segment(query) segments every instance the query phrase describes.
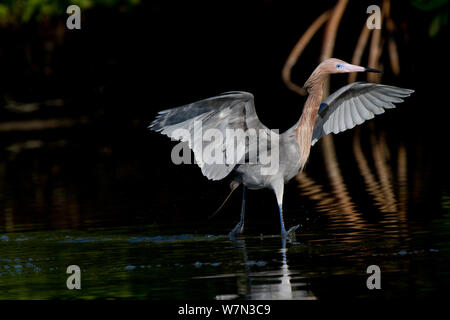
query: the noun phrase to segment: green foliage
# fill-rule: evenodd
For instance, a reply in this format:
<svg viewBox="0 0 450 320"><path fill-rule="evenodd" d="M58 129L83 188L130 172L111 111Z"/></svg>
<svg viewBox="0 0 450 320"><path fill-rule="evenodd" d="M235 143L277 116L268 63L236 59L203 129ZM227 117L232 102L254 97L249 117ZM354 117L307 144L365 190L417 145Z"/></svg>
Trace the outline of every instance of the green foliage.
<svg viewBox="0 0 450 320"><path fill-rule="evenodd" d="M65 15L67 7L72 4L78 5L82 9L89 9L96 6L113 7L129 9L132 7L140 4L140 0L3 0L0 4L0 24L6 24L10 23L15 24L26 23L34 20L41 21L43 17L49 17L61 15Z"/></svg>
<svg viewBox="0 0 450 320"><path fill-rule="evenodd" d="M428 33L430 37L434 37L438 35L439 31L445 26L447 26L448 22L448 0L412 0L412 5L421 11L436 12L436 13L429 26Z"/></svg>
<svg viewBox="0 0 450 320"><path fill-rule="evenodd" d="M417 8L423 11L431 11L439 8L447 4L448 2L448 0L412 0L412 5Z"/></svg>

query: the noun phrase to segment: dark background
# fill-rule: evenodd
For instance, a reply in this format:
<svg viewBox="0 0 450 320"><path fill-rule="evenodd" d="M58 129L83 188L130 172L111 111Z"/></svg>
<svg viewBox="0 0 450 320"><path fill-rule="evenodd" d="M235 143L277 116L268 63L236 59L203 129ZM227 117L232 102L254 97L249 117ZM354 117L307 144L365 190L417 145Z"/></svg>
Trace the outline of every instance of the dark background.
<svg viewBox="0 0 450 320"><path fill-rule="evenodd" d="M143 1L140 5L126 10L116 7L98 6L82 11L82 30L64 30L66 14L20 25L7 25L0 29L0 93L20 103L64 99L64 107L49 106L27 114L0 109L0 121L7 121L67 117L87 119L87 124L67 129L52 129L35 132L15 131L0 133L4 146L32 139L45 140L44 150L21 152L4 165L3 179L4 208L12 206L17 224L39 221L43 228L80 227L91 225L157 223L178 225L192 223L193 229L217 208L228 192L228 184L207 181L196 166L174 166L170 160L170 150L175 143L146 129L158 110L174 107L231 90L244 90L254 93L259 117L266 126L284 131L298 121L305 99L288 90L281 81L281 70L286 58L300 36L319 14L334 5L335 1L215 1L205 2ZM447 83L448 72L447 27L443 27L436 36L430 37L428 29L437 11L422 11L407 2L393 2L391 14L398 27L395 35L399 49L401 72L400 77L394 77L386 66L382 82L416 90L413 96L399 108L377 118L377 128L388 131L394 143L401 142L414 149L408 163L411 168L417 168L415 158L420 159L418 180L426 180L423 197L410 211L428 209L431 217L442 209L439 203L440 191L447 175L448 120ZM374 1L350 1L337 34L334 56L349 62L361 29L367 17L366 8ZM308 46L293 71L293 81L301 85L317 65L323 36L320 31ZM273 195L267 190L249 194L249 210L276 207ZM337 138L338 155L343 161L344 170L351 175L355 164L346 161L352 152L348 145L351 132ZM224 209L226 213L208 222L233 226L240 203L236 195ZM306 168L320 180L323 169L320 149L316 147ZM63 184L66 196L59 207L53 204L53 186ZM37 209L28 205L36 188L43 189L43 204ZM286 202L287 212L297 210L307 216L308 205ZM332 91L345 84L348 77L339 75L332 78ZM75 219L66 219L66 211L73 207L81 216ZM53 147L61 141L71 141L63 150ZM2 158L12 157L3 148ZM381 62L387 66L388 60L385 55ZM356 186L355 194L365 194ZM249 219L258 220L250 212ZM261 210L268 216L271 210ZM291 193L286 199L297 197ZM448 10L448 5L438 10Z"/></svg>
<svg viewBox="0 0 450 320"><path fill-rule="evenodd" d="M0 9L0 299L126 299L179 300L232 298L241 299L271 299L316 298L320 300L353 299L394 300L445 297L448 289L450 199L448 141L448 25L448 3L444 0L392 1L391 15L397 28L395 34L401 69L399 77L392 74L385 44L380 67L384 70L382 83L414 89L415 93L399 106L354 129L333 136L341 184L337 184L327 168L321 141L314 146L304 173L312 182L309 186L294 178L285 188L284 209L286 228L300 223L296 243L285 246L279 237L278 209L272 190L249 191L244 236L234 241L226 236L238 221L241 202L239 189L216 217L208 219L229 192L228 179L218 182L208 181L195 165L174 165L169 154L176 143L146 128L160 110L174 107L231 90L245 90L253 93L259 118L266 126L284 131L299 119L305 99L287 89L281 79L281 70L290 51L311 23L324 11L334 6L337 1L168 1L102 0L82 0L93 5L82 9L81 30L66 30L68 1L3 0ZM366 9L374 1L349 1L337 34L334 56L350 62L360 33L367 18ZM294 82L301 86L319 62L323 29L311 41L291 73ZM371 190L356 158L353 139L357 136L377 188ZM67 265L78 264L83 270L82 290L66 290ZM382 290L367 290L368 265L379 265L382 271ZM42 3L27 20L18 14L29 3ZM347 83L346 75L331 76L332 92ZM5 17L5 5L18 10ZM367 49L361 64L367 65ZM392 195L393 207L386 209Z"/></svg>

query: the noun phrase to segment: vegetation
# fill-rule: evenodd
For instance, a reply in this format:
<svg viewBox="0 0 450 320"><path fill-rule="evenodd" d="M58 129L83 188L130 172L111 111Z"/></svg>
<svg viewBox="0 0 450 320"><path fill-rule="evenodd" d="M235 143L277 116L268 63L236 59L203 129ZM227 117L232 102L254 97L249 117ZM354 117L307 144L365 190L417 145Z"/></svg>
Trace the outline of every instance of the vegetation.
<svg viewBox="0 0 450 320"><path fill-rule="evenodd" d="M97 6L110 7L117 7L122 10L126 10L140 4L140 0L4 0L4 2L0 4L0 24L16 24L25 23L34 20L41 21L46 18L54 16L66 14L67 7L72 4L77 5L82 9L90 9Z"/></svg>

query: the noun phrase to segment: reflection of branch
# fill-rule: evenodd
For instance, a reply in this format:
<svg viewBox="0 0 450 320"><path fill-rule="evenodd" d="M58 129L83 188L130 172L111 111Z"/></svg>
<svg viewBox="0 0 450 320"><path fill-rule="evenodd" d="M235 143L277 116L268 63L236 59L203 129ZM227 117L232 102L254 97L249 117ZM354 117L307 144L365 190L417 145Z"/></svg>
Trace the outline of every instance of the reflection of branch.
<svg viewBox="0 0 450 320"><path fill-rule="evenodd" d="M324 212L333 216L339 215L343 212L337 205L336 198L331 194L324 190L325 188L309 177L307 175L304 171L300 171L295 178L298 183L298 187L302 190L301 194L305 196L316 202L316 207L317 211Z"/></svg>
<svg viewBox="0 0 450 320"><path fill-rule="evenodd" d="M335 214L341 212L338 210L336 210L336 200L332 195L325 191L323 187L309 177L308 177L306 173L302 171L297 173L296 179L299 184L299 188L301 188L303 195L308 196L312 200L317 201L317 209L320 211L330 212Z"/></svg>
<svg viewBox="0 0 450 320"><path fill-rule="evenodd" d="M359 128L356 128L353 140L353 150L356 161L361 174L366 185L366 189L368 190L369 194L373 196L377 204L379 205L382 212L387 212L386 208L384 204L384 199L380 192L381 188L376 178L372 173L361 147L360 136L360 132Z"/></svg>
<svg viewBox="0 0 450 320"><path fill-rule="evenodd" d="M392 187L390 176L392 176L391 170L387 163L387 159L383 155L387 156L388 155L384 152L387 148L385 140L385 134L381 133L380 137L377 141L374 134L371 134L371 140L373 157L375 165L379 178L382 190L385 196L386 208L388 211L392 212L396 211L396 202Z"/></svg>
<svg viewBox="0 0 450 320"><path fill-rule="evenodd" d="M406 210L408 198L408 183L407 160L407 152L405 147L402 143L399 148L398 153L398 184L399 192L398 190L399 200L399 213L400 217L404 222L406 219Z"/></svg>
<svg viewBox="0 0 450 320"><path fill-rule="evenodd" d="M413 180L412 184L411 200L415 203L419 203L422 198L422 194L424 186L424 175L427 172L424 172L424 168L426 168L426 162L423 156L423 147L419 144L418 144L415 151L415 155L414 159L415 167L413 171L412 180Z"/></svg>
<svg viewBox="0 0 450 320"><path fill-rule="evenodd" d="M321 212L326 212L328 217L332 220L334 224L339 226L343 224L354 229L364 229L364 222L359 215L348 211L353 209L351 208L343 208L341 203L338 198L340 194L331 194L325 191L324 192L324 187L317 183L307 176L305 172L299 172L296 177L303 195L307 195L311 199L316 201L316 209ZM359 241L351 237L347 237L345 241L350 242ZM348 232L349 236L353 234L352 232Z"/></svg>
<svg viewBox="0 0 450 320"><path fill-rule="evenodd" d="M39 119L18 121L0 122L0 132L22 131L49 130L47 129L63 128L74 127L74 126L87 124L90 120L86 117L81 117L78 119L63 118L43 119Z"/></svg>
<svg viewBox="0 0 450 320"><path fill-rule="evenodd" d="M321 139L322 140L321 145L326 168L330 181L333 193L337 199L339 205L341 209L351 213L355 213L354 209L354 205L351 198L348 194L341 172L339 168L339 163L336 156L334 144L333 140L329 134Z"/></svg>
<svg viewBox="0 0 450 320"><path fill-rule="evenodd" d="M306 90L291 81L291 71L294 65L296 64L299 57L302 53L304 49L314 35L323 24L329 19L330 15L330 9L318 17L310 26L301 37L289 55L282 70L282 79L286 86L291 90L303 96L307 94Z"/></svg>

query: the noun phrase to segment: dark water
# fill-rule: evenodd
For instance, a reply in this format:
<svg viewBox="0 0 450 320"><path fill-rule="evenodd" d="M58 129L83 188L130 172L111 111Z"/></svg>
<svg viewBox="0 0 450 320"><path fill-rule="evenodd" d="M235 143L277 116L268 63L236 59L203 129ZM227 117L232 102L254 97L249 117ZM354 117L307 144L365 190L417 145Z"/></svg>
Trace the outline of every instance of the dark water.
<svg viewBox="0 0 450 320"><path fill-rule="evenodd" d="M270 191L249 191L245 237L230 241L227 234L238 220L240 196L236 193L218 216L207 219L227 193L227 183L208 183L194 166L175 166L169 163L171 143L163 139L156 147L160 152L134 147L159 140L138 126L128 132L135 145L111 139L92 139L90 127L80 129L84 136L67 129L31 140L26 136L10 136L2 151L0 194L1 221L0 228L0 299L86 299L103 298L160 299L260 299L417 298L446 295L450 266L450 196L448 186L438 170L427 170L426 160L415 146L408 148L393 135L378 132L369 126L334 140L338 158L349 149L345 161L323 162L321 147L316 148L306 171L288 184L285 199L287 225L301 224L295 242L284 244L278 235L279 229L275 200ZM66 267L77 264L81 269L81 290L68 290ZM371 264L381 268L381 290L367 290L367 270Z"/></svg>
<svg viewBox="0 0 450 320"><path fill-rule="evenodd" d="M405 297L424 297L445 294L448 277L448 247L449 215L431 223L426 231L420 229L413 231L393 223L364 225L364 230L348 224L333 225L328 231L299 233L296 244L282 249L280 237L274 236L249 236L232 242L225 235L199 235L185 234L169 235L173 230L163 230L154 226L146 226L138 232L132 228L95 229L83 231L69 230L2 234L1 239L2 251L0 279L1 279L1 299L62 299L84 298L183 299L328 299L351 297L365 298L372 297L392 298ZM82 270L82 290L72 292L66 288L66 267L73 264L79 265ZM376 292L368 290L366 286L366 268L373 264L380 266L382 273L382 289Z"/></svg>

